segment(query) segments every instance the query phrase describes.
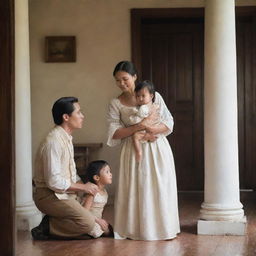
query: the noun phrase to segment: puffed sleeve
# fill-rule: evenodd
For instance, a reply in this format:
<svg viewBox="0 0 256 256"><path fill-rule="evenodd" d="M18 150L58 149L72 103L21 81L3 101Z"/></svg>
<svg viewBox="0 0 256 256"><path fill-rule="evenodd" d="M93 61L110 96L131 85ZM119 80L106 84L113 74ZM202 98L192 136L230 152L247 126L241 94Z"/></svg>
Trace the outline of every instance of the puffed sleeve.
<svg viewBox="0 0 256 256"><path fill-rule="evenodd" d="M168 128L169 130L163 135L167 136L172 133L174 124L173 118L164 101L161 95L157 92L156 91L155 99L155 103L159 105L160 119L161 123L165 124Z"/></svg>
<svg viewBox="0 0 256 256"><path fill-rule="evenodd" d="M113 139L113 136L116 130L120 128L123 128L124 126L121 121L120 118L120 113L118 105L118 99L114 99L110 102L107 116L108 126L108 136L107 145L112 147L117 145L121 143L121 139Z"/></svg>

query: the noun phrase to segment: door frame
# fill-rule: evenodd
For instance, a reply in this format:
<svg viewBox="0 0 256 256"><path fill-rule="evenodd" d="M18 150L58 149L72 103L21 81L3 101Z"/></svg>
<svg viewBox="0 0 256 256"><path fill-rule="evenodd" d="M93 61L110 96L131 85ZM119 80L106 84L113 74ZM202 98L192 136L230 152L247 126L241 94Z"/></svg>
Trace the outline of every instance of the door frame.
<svg viewBox="0 0 256 256"><path fill-rule="evenodd" d="M141 28L143 19L152 18L158 19L165 18L204 18L204 6L199 8L151 8L131 9L130 18L131 16L131 58L133 62L137 68L139 77L141 77ZM236 10L236 16L242 17L246 17L250 16L255 15L256 11L256 6L242 6L236 7L235 12Z"/></svg>
<svg viewBox="0 0 256 256"><path fill-rule="evenodd" d="M15 134L15 126L14 119L15 121L14 84L14 71L15 67L14 54L14 0L0 0L0 54L1 58L0 65L0 109L1 113L0 132L1 141L0 142L0 186L1 204L5 206L0 210L0 217L2 225L0 235L0 241L1 253L8 256L15 255L16 232L15 221L15 140L14 142Z"/></svg>

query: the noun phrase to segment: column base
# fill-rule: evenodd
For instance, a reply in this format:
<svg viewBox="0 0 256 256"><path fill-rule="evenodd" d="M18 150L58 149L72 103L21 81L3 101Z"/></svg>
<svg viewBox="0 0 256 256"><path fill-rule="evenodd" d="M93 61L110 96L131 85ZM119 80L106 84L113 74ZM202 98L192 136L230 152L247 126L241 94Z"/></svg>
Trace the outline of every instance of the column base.
<svg viewBox="0 0 256 256"><path fill-rule="evenodd" d="M202 235L244 235L246 234L246 230L247 222L245 215L242 219L233 221L213 221L199 220L197 224L197 234Z"/></svg>
<svg viewBox="0 0 256 256"><path fill-rule="evenodd" d="M30 230L35 227L38 226L42 219L42 214L36 207L33 201L22 205L16 206L16 218L17 230Z"/></svg>
<svg viewBox="0 0 256 256"><path fill-rule="evenodd" d="M226 205L220 204L205 203L205 202L201 204L200 217L201 220L214 221L239 221L244 217L244 213L243 206L239 201L235 204Z"/></svg>

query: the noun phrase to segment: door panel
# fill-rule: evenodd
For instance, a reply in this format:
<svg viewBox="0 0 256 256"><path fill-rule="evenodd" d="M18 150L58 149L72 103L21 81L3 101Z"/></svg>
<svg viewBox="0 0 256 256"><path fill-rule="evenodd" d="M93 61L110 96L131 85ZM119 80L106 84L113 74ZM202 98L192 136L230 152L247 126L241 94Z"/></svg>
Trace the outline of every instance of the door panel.
<svg viewBox="0 0 256 256"><path fill-rule="evenodd" d="M256 112L256 94L255 71L256 66L255 53L256 48L255 45L255 22L254 18L237 18L236 26L237 28L237 67L238 95L239 139L239 158L240 180L240 188L245 189L256 189L256 175L255 171L256 163Z"/></svg>

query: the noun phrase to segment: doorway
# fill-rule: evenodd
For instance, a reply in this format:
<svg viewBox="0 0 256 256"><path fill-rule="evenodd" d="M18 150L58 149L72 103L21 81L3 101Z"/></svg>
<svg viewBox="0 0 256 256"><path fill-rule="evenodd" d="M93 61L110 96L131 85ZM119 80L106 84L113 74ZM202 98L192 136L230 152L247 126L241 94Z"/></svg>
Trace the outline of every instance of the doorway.
<svg viewBox="0 0 256 256"><path fill-rule="evenodd" d="M134 9L131 13L132 35L132 58L139 71L139 78L152 80L157 90L163 97L174 118L174 132L168 138L174 154L178 187L179 191L203 190L204 176L204 159L203 102L204 31L204 11L201 7L194 9ZM256 88L254 72L256 60L255 55L256 51L255 36L255 8L237 8L237 65L238 81L239 145L240 189L256 189L256 175L254 169L256 165L256 137L255 133L256 123Z"/></svg>

